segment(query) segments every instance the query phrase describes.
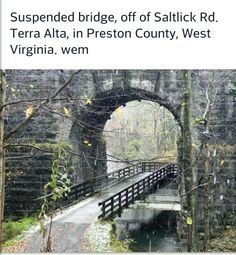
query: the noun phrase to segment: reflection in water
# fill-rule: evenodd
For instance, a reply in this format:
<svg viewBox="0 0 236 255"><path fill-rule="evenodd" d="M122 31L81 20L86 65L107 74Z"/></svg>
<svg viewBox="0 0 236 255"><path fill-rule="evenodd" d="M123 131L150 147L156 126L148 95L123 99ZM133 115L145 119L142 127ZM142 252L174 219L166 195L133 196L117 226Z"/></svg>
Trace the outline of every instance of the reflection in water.
<svg viewBox="0 0 236 255"><path fill-rule="evenodd" d="M135 252L175 252L180 251L180 243L178 242L176 230L176 212L170 211L156 211L148 209L129 209L123 214L121 218L117 220L117 224L116 224L120 239L125 239L127 236L134 241L130 244L130 249Z"/></svg>

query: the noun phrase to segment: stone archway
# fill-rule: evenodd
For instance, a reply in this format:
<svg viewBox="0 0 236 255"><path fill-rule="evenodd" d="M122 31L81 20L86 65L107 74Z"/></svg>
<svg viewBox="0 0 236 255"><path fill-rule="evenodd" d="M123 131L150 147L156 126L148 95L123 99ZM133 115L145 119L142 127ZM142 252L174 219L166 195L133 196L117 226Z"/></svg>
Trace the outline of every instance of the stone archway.
<svg viewBox="0 0 236 255"><path fill-rule="evenodd" d="M62 142L73 144L78 155L73 157L75 175L79 178L74 182L83 181L78 174L85 178L89 178L89 172L95 173L91 170L96 162L95 170L106 171L105 161L105 144L100 139L103 128L107 120L116 107L133 100L149 100L161 104L170 111L182 128L181 117L181 107L183 103L183 79L181 70L83 70L58 97L56 101L50 101L51 110L57 110L58 114L50 114L47 110L43 110L39 113L39 117L34 118L30 124L19 132L13 138L13 142L24 141L28 143L41 144L48 143L53 145ZM226 197L231 197L234 191L235 177L235 136L231 135L235 132L235 92L236 70L196 70L191 73L192 87L192 114L193 120L199 118L203 113L206 106L206 97L205 92L208 84L211 84L216 73L216 83L220 85L215 95L216 100L213 106L210 127L215 136L215 140L219 148L225 145L227 156L223 165L224 171L217 173L214 196L221 206L226 204L227 200L219 200L219 193L224 193ZM43 183L49 181L52 159L50 155L40 155L36 158L27 158L29 152L25 149L17 151L21 156L16 160L6 160L7 167L14 173L8 181L6 205L9 206L8 212L16 213L17 210L22 216L22 204L25 209L30 206L32 199L40 196ZM9 85L6 92L9 102L34 98L42 98L46 97L59 88L70 76L73 70L6 70L6 79ZM8 107L8 112L6 116L6 130L9 130L25 118L24 110L28 108L28 103L24 103L21 107L14 105ZM21 203L16 195L19 188L17 184L20 180L21 185L27 187L29 179L34 181L32 189L19 196L25 200ZM198 138L198 134L202 129L202 124L198 123L193 128L195 142ZM64 106L70 111L70 116L76 119L78 124L65 117ZM96 146L86 146L83 140L92 138ZM6 156L15 156L15 150L9 150ZM92 100L92 104L86 103L88 98ZM95 157L103 159L95 161ZM86 161L82 154L87 155ZM216 167L220 170L223 167Z"/></svg>
<svg viewBox="0 0 236 255"><path fill-rule="evenodd" d="M77 169L77 181L82 181L98 175L105 174L107 169L106 160L107 159L106 152L106 146L105 142L102 138L104 128L107 121L115 110L126 103L137 100L138 101L145 100L154 102L166 108L170 112L171 112L174 118L181 128L182 127L180 109L167 98L160 97L156 92L152 92L136 88L119 88L117 89L113 89L97 94L96 97L92 98L90 103L85 105L83 109L77 114L76 119L80 120L80 123L74 123L71 129L70 138L76 149L79 156L80 157L75 159L74 163Z"/></svg>

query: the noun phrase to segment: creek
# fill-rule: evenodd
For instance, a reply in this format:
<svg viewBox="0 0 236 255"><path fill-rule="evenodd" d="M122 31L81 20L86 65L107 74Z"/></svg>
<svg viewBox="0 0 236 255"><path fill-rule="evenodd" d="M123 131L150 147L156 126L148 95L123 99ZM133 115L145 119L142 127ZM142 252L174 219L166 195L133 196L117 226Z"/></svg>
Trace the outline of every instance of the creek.
<svg viewBox="0 0 236 255"><path fill-rule="evenodd" d="M122 214L121 218L116 220L116 230L119 239L124 240L128 238L132 240L130 244L130 250L134 252L177 252L181 251L182 244L179 241L177 236L176 219L176 212L170 211L159 211L148 209L143 208L141 209L129 209Z"/></svg>

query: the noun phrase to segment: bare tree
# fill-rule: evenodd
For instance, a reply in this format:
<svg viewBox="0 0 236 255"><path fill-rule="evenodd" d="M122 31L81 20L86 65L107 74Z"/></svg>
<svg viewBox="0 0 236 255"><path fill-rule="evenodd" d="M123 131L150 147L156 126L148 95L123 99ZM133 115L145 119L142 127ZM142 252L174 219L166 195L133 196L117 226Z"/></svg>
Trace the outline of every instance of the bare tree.
<svg viewBox="0 0 236 255"><path fill-rule="evenodd" d="M0 113L0 252L2 251L3 235L3 228L4 208L4 204L5 198L4 200L5 186L5 177L4 148L4 144L3 140L4 134L4 111L3 109ZM5 103L5 85L6 83L4 74L2 70L0 72L1 77L0 84L0 107L2 107Z"/></svg>
<svg viewBox="0 0 236 255"><path fill-rule="evenodd" d="M184 179L184 184L186 192L187 214L187 236L188 252L191 252L193 247L193 242L195 242L195 216L196 218L195 209L195 203L196 205L195 197L194 182L195 176L194 178L195 173L193 172L192 163L192 137L191 122L192 94L191 71L186 69L183 73L183 101L182 105L183 109L183 118L182 116L183 125L181 141L182 151L182 168Z"/></svg>
<svg viewBox="0 0 236 255"><path fill-rule="evenodd" d="M19 104L23 101L18 101L5 103L5 92L6 82L4 73L1 69L0 97L0 110L1 108L0 117L0 206L0 251L2 251L3 235L3 227L4 213L5 191L5 160L4 151L7 144L8 148L10 145L10 138L16 133L26 126L41 108L46 105L52 100L56 98L72 81L76 75L80 72L80 70L73 72L71 76L57 89L48 97L40 101L40 103L34 108L32 108L30 112L24 120L18 124L6 134L4 134L4 111L6 106L9 105ZM29 101L33 101L30 98Z"/></svg>

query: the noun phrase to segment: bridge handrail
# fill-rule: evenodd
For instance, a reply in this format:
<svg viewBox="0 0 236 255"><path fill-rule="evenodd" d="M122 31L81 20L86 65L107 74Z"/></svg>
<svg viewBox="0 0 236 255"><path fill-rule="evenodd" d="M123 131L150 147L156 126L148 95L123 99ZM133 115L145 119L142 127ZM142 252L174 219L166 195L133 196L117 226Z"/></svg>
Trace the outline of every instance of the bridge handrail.
<svg viewBox="0 0 236 255"><path fill-rule="evenodd" d="M139 173L137 172L147 171L145 167L146 164L150 165L149 166L149 170L152 170L152 166L157 166L155 165L161 166L166 164L164 163L163 163L155 161L142 161L135 164L128 166L125 167L104 175L101 175L90 179L82 183L76 184L72 186L71 185L71 189L73 187L84 183L93 181L102 179L103 180L107 177L111 177L115 178L118 177L118 179L122 179L125 174L126 170L129 170L135 167L137 168L135 172ZM122 175L123 174L123 177Z"/></svg>
<svg viewBox="0 0 236 255"><path fill-rule="evenodd" d="M177 176L178 172L178 168L177 164L169 164L160 168L154 172L150 175L139 181L127 187L119 192L108 198L98 203L98 205L102 207L101 208L102 213L98 216L99 220L101 218L105 218L109 216L113 217L116 214L121 214L122 209L126 207L127 208L129 204L133 203L136 199L142 196L144 197L147 192L151 192L153 189L155 184L160 180L170 175L174 177Z"/></svg>
<svg viewBox="0 0 236 255"><path fill-rule="evenodd" d="M155 161L142 161L130 166L127 166L116 171L109 173L105 175L96 177L86 181L79 184L76 184L70 187L71 191L76 190L79 192L83 190L82 195L83 196L90 195L97 191L101 186L103 181L108 179L110 178L114 178L118 180L123 180L141 172L147 171L146 170L146 164L149 164L149 171L154 170L153 167L156 167L162 165L162 163ZM80 197L77 193L77 199ZM91 188L90 188L86 186L91 186Z"/></svg>
<svg viewBox="0 0 236 255"><path fill-rule="evenodd" d="M157 162L149 161L144 161L133 165L124 167L124 168L118 170L107 174L102 176L99 176L81 183L77 184L74 185L70 187L70 192L66 195L68 196L62 197L59 202L58 200L58 205L55 205L56 208L63 206L63 207L72 204L82 198L85 197L92 195L101 189L103 183L107 181L111 178L113 178L117 180L117 181L122 180L124 180L141 172L143 172L147 170L149 171L153 171L163 163ZM52 196L52 193L40 197L33 201L38 201L45 198ZM148 169L147 168L147 164L149 164Z"/></svg>
<svg viewBox="0 0 236 255"><path fill-rule="evenodd" d="M107 174L95 177L85 181L78 184L72 185L70 188L70 193L67 195L66 199L67 201L70 196L73 196L73 198L79 199L80 197L93 194L95 192L100 188L103 181L108 179L110 178L114 178L120 180L128 178L140 172L142 172L141 163L143 162L140 162L133 165L125 167ZM47 198L53 195L52 193L40 197L35 200L36 201L43 199L43 198ZM74 193L78 194L74 197Z"/></svg>

